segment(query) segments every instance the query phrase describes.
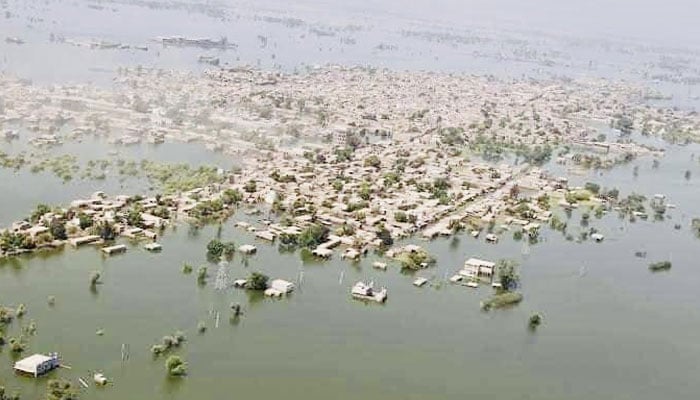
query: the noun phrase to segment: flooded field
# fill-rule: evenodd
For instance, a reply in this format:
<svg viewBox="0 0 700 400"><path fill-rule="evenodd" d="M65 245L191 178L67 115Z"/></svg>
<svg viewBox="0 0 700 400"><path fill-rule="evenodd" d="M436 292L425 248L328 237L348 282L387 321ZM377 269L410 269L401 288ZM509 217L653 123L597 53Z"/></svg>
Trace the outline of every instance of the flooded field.
<svg viewBox="0 0 700 400"><path fill-rule="evenodd" d="M700 391L700 343L698 237L691 226L700 213L700 144L670 144L657 137L625 136L603 124L599 128L610 142L619 139L665 151L661 157L642 155L608 169L584 169L550 159L541 166L547 175L566 177L571 188L593 183L628 194L663 195L669 206L661 218L630 218L611 208L595 217L587 215L594 209L553 207L553 214L567 223L571 238L544 223L537 241L516 239L513 226L500 232L500 242L491 244L464 231L438 239L397 238L396 245L418 244L436 258L434 266L410 272L391 261L386 272L372 266L385 257L372 249L357 261L343 260L338 252L325 260L258 239L234 222L243 220L261 228L271 209L261 200L254 205L241 205L226 222L200 225L177 221L158 236L163 252L148 253L139 242L118 238L129 249L124 254L105 256L96 245L0 258L0 305L25 305L27 313L4 328L3 337L18 337L33 321L37 327L21 356L0 345L0 386L21 392L22 399L44 399L48 379L65 378L74 384L81 399L174 399L244 397L307 399L461 399L466 397L504 399L695 399ZM700 104L700 49L691 46L659 47L628 39L582 38L540 32L514 24L503 28L472 22L464 27L412 11L361 4L296 3L140 1L6 1L0 2L0 72L44 85L88 82L109 88L121 68L141 66L202 73L205 69L251 65L264 70L292 72L316 65L336 64L496 75L503 79L562 79L588 77L629 80L659 91L648 105L692 110ZM21 130L18 140L0 140L0 151L9 156L34 153L45 159L71 155L81 167L93 159L115 161L102 179L60 179L49 171L0 168L0 227L28 217L39 203L65 206L94 192L151 196L160 190L143 176L126 177L115 173L117 159L233 169L243 164L243 156L210 150L201 143L168 142L115 145L106 137L90 136L37 150L21 126L8 124L0 128ZM484 311L479 304L495 292L487 282L474 289L448 281L470 257L517 262L523 301L512 308ZM295 291L281 298L266 297L260 292L231 287L216 289L216 276L223 272L231 282L255 271L295 283ZM12 363L26 355L59 351L64 367L38 379L15 374ZM221 266L207 258L207 243L214 239L258 246L256 255L237 254ZM390 290L384 305L352 300L349 290L357 281L371 281ZM184 332L186 341L166 355L154 356L150 347L178 330ZM163 364L170 353L180 355L187 363L186 377L168 377ZM466 150L462 159L512 165L516 157L508 153L497 161ZM197 283L196 273L182 273L185 264L208 267L206 284ZM650 272L649 263L669 260L674 265L670 271ZM104 388L91 383L94 371L102 372L112 381ZM598 242L577 237L592 227L606 238ZM543 315L543 324L535 330L527 326L533 312ZM102 284L90 285L92 272L99 271ZM412 284L419 276L429 280L422 288ZM242 316L232 317L234 304L242 306ZM78 377L90 381L88 387L80 386ZM264 211L252 216L254 206Z"/></svg>

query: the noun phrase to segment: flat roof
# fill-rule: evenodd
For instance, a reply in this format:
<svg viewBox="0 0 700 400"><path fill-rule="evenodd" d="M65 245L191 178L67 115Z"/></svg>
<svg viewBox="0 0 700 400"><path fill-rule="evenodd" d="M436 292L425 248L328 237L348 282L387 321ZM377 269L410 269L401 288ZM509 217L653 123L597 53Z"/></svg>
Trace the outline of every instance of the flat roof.
<svg viewBox="0 0 700 400"><path fill-rule="evenodd" d="M25 358L16 362L14 368L22 371L34 373L39 365L48 361L52 360L52 358L48 356L40 354L35 354Z"/></svg>

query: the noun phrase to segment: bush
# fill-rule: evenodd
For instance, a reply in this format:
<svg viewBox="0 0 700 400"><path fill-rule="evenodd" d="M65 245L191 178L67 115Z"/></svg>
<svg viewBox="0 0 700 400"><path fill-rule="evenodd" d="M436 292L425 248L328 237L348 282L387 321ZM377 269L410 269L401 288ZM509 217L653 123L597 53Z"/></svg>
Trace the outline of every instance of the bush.
<svg viewBox="0 0 700 400"><path fill-rule="evenodd" d="M206 284L206 280L208 275L206 266L202 266L198 268L197 275L197 284L202 285Z"/></svg>
<svg viewBox="0 0 700 400"><path fill-rule="evenodd" d="M207 245L207 254L208 258L213 259L218 259L222 257L231 258L235 252L235 242L222 242L217 239L212 239Z"/></svg>
<svg viewBox="0 0 700 400"><path fill-rule="evenodd" d="M230 205L234 204L235 205L239 204L243 199L243 194L239 190L235 189L226 189L222 194L222 200L224 204Z"/></svg>
<svg viewBox="0 0 700 400"><path fill-rule="evenodd" d="M253 272L246 281L245 288L251 290L259 290L266 290L269 277L261 273L257 272Z"/></svg>
<svg viewBox="0 0 700 400"><path fill-rule="evenodd" d="M431 256L424 250L420 250L413 252L405 252L399 255L397 258L401 265L403 269L413 270L417 270L425 268L431 264L435 263L435 259Z"/></svg>
<svg viewBox="0 0 700 400"><path fill-rule="evenodd" d="M486 300L481 302L481 308L486 311L492 309L496 309L505 307L515 305L521 302L523 298L522 294L513 292L502 292L504 293L497 294Z"/></svg>
<svg viewBox="0 0 700 400"><path fill-rule="evenodd" d="M329 233L329 229L322 225L317 224L313 224L304 229L298 237L297 242L300 246L310 248L316 247L327 240Z"/></svg>
<svg viewBox="0 0 700 400"><path fill-rule="evenodd" d="M87 214L81 213L78 216L79 222L79 226L81 230L84 230L88 228L93 226L94 222L93 218Z"/></svg>
<svg viewBox="0 0 700 400"><path fill-rule="evenodd" d="M93 227L94 233L102 239L106 241L113 241L116 237L116 231L112 223L106 221L102 221Z"/></svg>
<svg viewBox="0 0 700 400"><path fill-rule="evenodd" d="M652 263L649 265L649 269L653 272L662 271L666 271L671 269L672 265L673 264L669 261L662 261L658 262Z"/></svg>
<svg viewBox="0 0 700 400"><path fill-rule="evenodd" d="M542 321L542 317L540 314L536 313L532 315L531 316L528 321L528 324L531 329L534 329L540 325Z"/></svg>
<svg viewBox="0 0 700 400"><path fill-rule="evenodd" d="M20 338L13 338L15 337L10 338L8 342L10 347L11 352L16 354L24 352L26 348L26 346L24 342L22 337L20 335Z"/></svg>
<svg viewBox="0 0 700 400"><path fill-rule="evenodd" d="M513 262L506 260L499 260L496 265L498 277L500 282L502 286L502 291L509 291L513 290L518 287L519 280L519 276L515 270L515 266Z"/></svg>
<svg viewBox="0 0 700 400"><path fill-rule="evenodd" d="M77 400L77 392L74 388L71 382L65 379L52 379L48 381L47 388L47 400Z"/></svg>
<svg viewBox="0 0 700 400"><path fill-rule="evenodd" d="M257 184L255 180L249 180L244 186L244 190L249 193L253 193L257 191Z"/></svg>
<svg viewBox="0 0 700 400"><path fill-rule="evenodd" d="M599 194L600 190L600 185L591 182L587 182L584 186L584 188L594 194Z"/></svg>
<svg viewBox="0 0 700 400"><path fill-rule="evenodd" d="M381 161L377 155L369 155L364 161L364 166L367 167L372 167L378 169L381 167Z"/></svg>
<svg viewBox="0 0 700 400"><path fill-rule="evenodd" d="M390 232L388 230L382 223L378 228L376 233L377 237L381 240L383 246L391 246L394 242Z"/></svg>
<svg viewBox="0 0 700 400"><path fill-rule="evenodd" d="M20 396L19 392L7 393L5 387L1 386L0 387L0 400L20 400Z"/></svg>
<svg viewBox="0 0 700 400"><path fill-rule="evenodd" d="M26 306L23 304L19 304L15 312L16 317L21 318L25 315L26 311Z"/></svg>
<svg viewBox="0 0 700 400"><path fill-rule="evenodd" d="M90 285L91 287L95 287L97 284L101 283L100 281L101 275L99 271L93 271L90 276Z"/></svg>
<svg viewBox="0 0 700 400"><path fill-rule="evenodd" d="M395 220L400 223L404 223L408 222L408 216L405 212L401 211L397 211L394 215Z"/></svg>
<svg viewBox="0 0 700 400"><path fill-rule="evenodd" d="M179 356L173 355L167 358L165 362L165 366L167 371L170 376L184 376L186 373L186 364Z"/></svg>
<svg viewBox="0 0 700 400"><path fill-rule="evenodd" d="M49 225L49 230L53 238L59 240L67 240L66 228L65 223L57 219L53 219Z"/></svg>

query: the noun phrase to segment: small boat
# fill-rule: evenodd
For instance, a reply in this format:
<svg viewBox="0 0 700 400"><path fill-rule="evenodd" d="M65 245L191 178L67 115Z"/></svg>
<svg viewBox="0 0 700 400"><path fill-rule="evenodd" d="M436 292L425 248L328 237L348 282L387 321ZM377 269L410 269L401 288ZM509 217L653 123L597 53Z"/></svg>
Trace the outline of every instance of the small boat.
<svg viewBox="0 0 700 400"><path fill-rule="evenodd" d="M466 283L466 285L467 287L476 288L479 286L477 281L471 280Z"/></svg>

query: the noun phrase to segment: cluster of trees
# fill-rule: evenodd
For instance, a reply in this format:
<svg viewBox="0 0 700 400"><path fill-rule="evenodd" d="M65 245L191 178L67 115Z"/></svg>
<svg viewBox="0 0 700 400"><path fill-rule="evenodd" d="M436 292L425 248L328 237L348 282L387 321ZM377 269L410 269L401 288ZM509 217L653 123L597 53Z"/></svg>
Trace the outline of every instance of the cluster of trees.
<svg viewBox="0 0 700 400"><path fill-rule="evenodd" d="M224 206L229 204L224 201L233 201L231 197L225 197L225 196L220 199L208 200L200 202L190 211L190 216L201 221L205 221L222 220L229 216L233 210Z"/></svg>
<svg viewBox="0 0 700 400"><path fill-rule="evenodd" d="M33 249L37 246L32 239L27 235L23 233L17 233L8 231L4 231L0 237L0 250L6 252L25 249Z"/></svg>
<svg viewBox="0 0 700 400"><path fill-rule="evenodd" d="M670 270L673 264L669 261L659 261L661 262L656 262L652 263L649 265L649 269L653 272Z"/></svg>
<svg viewBox="0 0 700 400"><path fill-rule="evenodd" d="M282 175L278 169L275 169L270 175L271 178L277 182L282 183L287 183L296 182L296 179L294 175L288 174Z"/></svg>
<svg viewBox="0 0 700 400"><path fill-rule="evenodd" d="M509 260L499 260L496 265L497 273L500 282L502 287L501 291L505 291L507 292L515 290L519 284L519 276L515 268L515 263Z"/></svg>
<svg viewBox="0 0 700 400"><path fill-rule="evenodd" d="M161 343L153 345L151 348L151 352L156 356L163 354L171 350L180 346L186 339L184 333L180 331L176 331L173 335L166 335L161 339Z"/></svg>
<svg viewBox="0 0 700 400"><path fill-rule="evenodd" d="M523 145L516 148L516 155L522 158L526 162L533 165L542 165L548 162L551 158L553 152L553 148L549 145L538 145L530 147Z"/></svg>
<svg viewBox="0 0 700 400"><path fill-rule="evenodd" d="M381 167L381 161L378 156L373 154L373 155L368 156L364 161L364 166L367 167L371 167L376 169L380 169Z"/></svg>
<svg viewBox="0 0 700 400"><path fill-rule="evenodd" d="M318 224L311 224L303 230L297 238L297 245L307 248L314 248L324 242L328 240L329 230L328 228L322 225Z"/></svg>
<svg viewBox="0 0 700 400"><path fill-rule="evenodd" d="M19 392L16 391L11 393L7 392L4 386L0 386L0 400L20 400L20 396Z"/></svg>
<svg viewBox="0 0 700 400"><path fill-rule="evenodd" d="M222 202L227 205L238 205L243 199L243 193L236 189L227 189L223 191L221 198Z"/></svg>
<svg viewBox="0 0 700 400"><path fill-rule="evenodd" d="M261 291L266 289L268 284L269 278L267 275L257 272L252 272L246 281L245 288L251 290Z"/></svg>
<svg viewBox="0 0 700 400"><path fill-rule="evenodd" d="M207 257L210 259L231 258L235 252L235 242L223 242L218 239L212 239L207 245Z"/></svg>
<svg viewBox="0 0 700 400"><path fill-rule="evenodd" d="M696 236L700 238L700 218L693 218L691 224L691 228L695 234Z"/></svg>
<svg viewBox="0 0 700 400"><path fill-rule="evenodd" d="M413 270L417 270L425 268L430 265L435 263L435 259L429 254L424 250L421 249L416 251L410 252L405 252L401 254L397 258L401 265L403 269Z"/></svg>
<svg viewBox="0 0 700 400"><path fill-rule="evenodd" d="M376 232L377 238L381 240L382 246L383 246L387 247L393 245L394 241L389 230L388 230L384 224L380 224L377 228Z"/></svg>
<svg viewBox="0 0 700 400"><path fill-rule="evenodd" d="M449 146L458 145L463 145L465 142L464 129L460 127L447 127L440 130L440 139L442 143Z"/></svg>
<svg viewBox="0 0 700 400"><path fill-rule="evenodd" d="M78 396L76 390L71 382L65 379L52 379L48 381L47 388L47 393L46 400L77 400Z"/></svg>
<svg viewBox="0 0 700 400"><path fill-rule="evenodd" d="M340 148L335 150L335 154L337 162L348 162L352 160L353 158L354 153L354 149L351 147L346 147L344 148Z"/></svg>
<svg viewBox="0 0 700 400"><path fill-rule="evenodd" d="M253 193L257 191L257 182L254 180L250 180L244 184L244 191L248 193Z"/></svg>
<svg viewBox="0 0 700 400"><path fill-rule="evenodd" d="M177 377L186 375L186 363L182 359L182 358L176 355L172 355L167 358L165 362L165 366L166 370L170 376Z"/></svg>

